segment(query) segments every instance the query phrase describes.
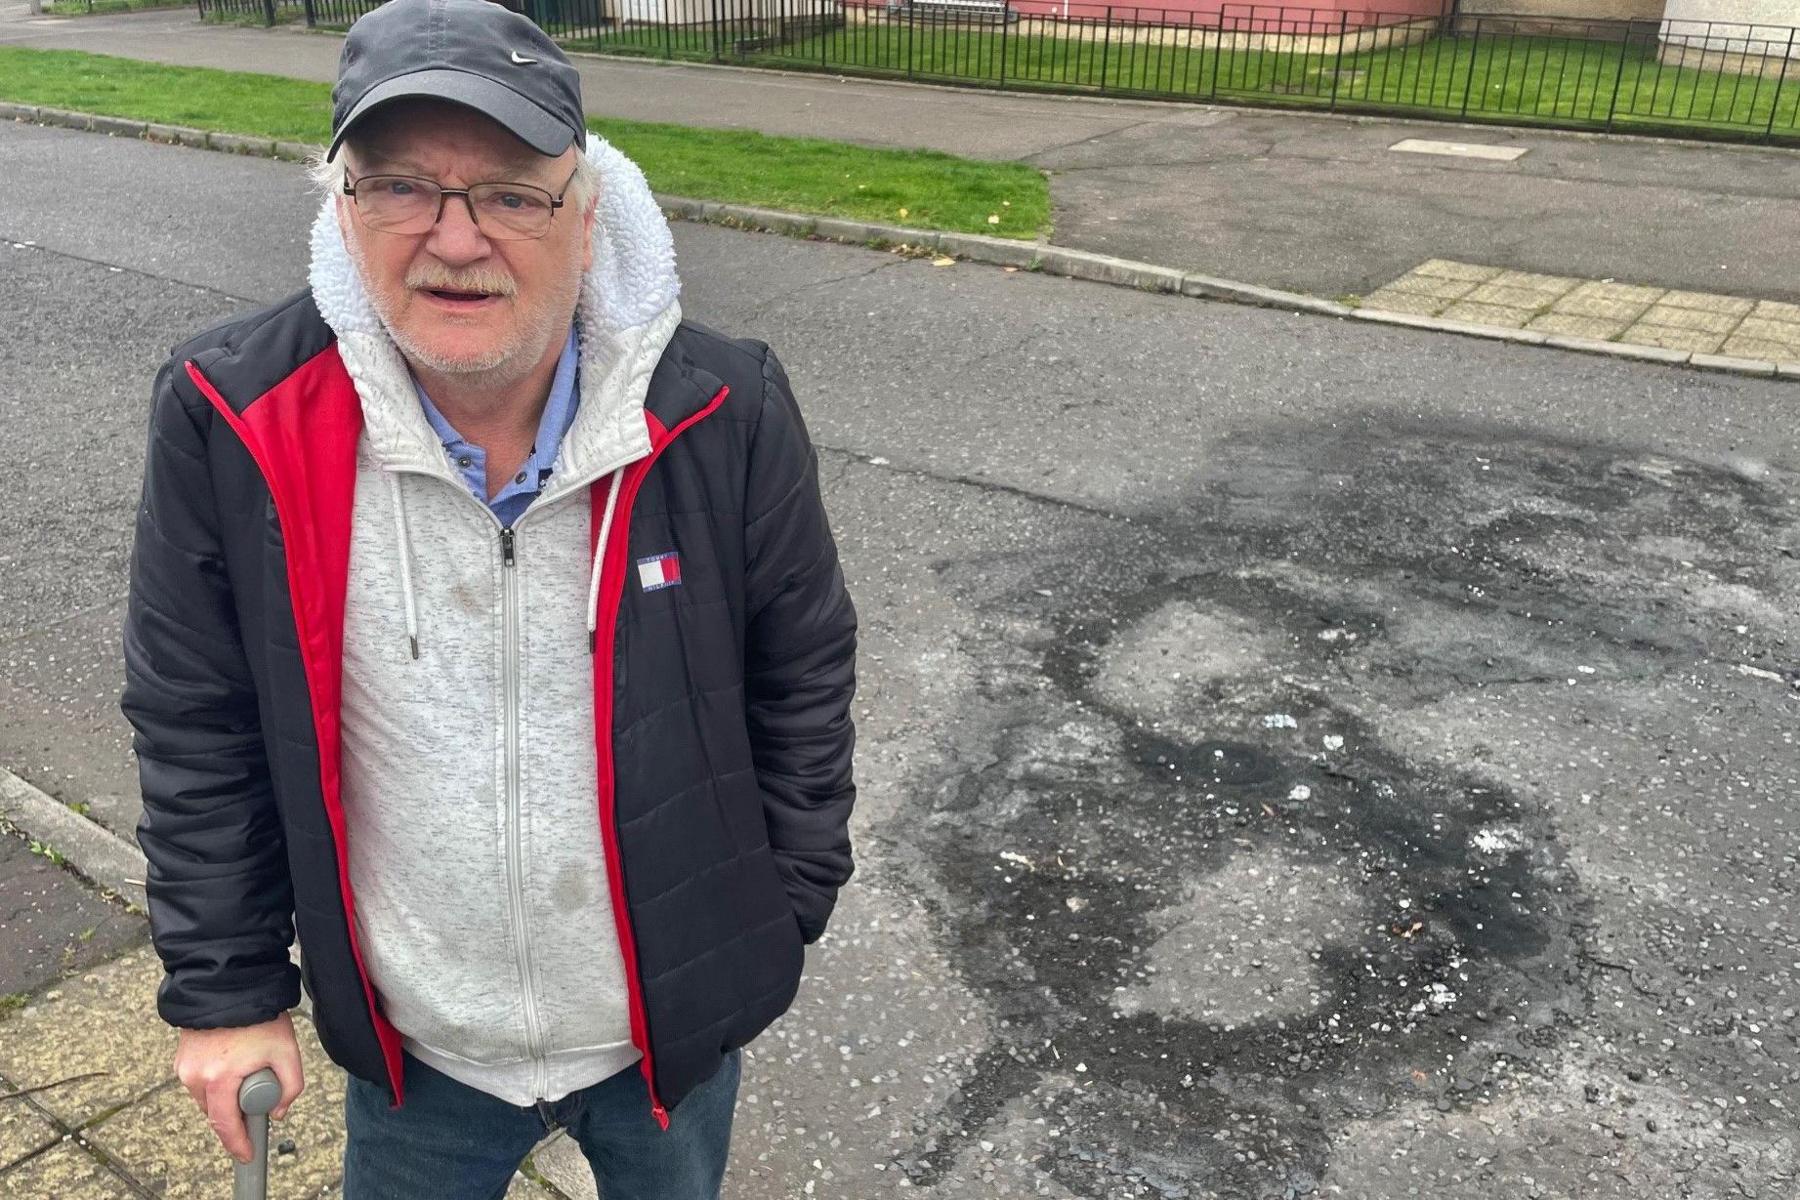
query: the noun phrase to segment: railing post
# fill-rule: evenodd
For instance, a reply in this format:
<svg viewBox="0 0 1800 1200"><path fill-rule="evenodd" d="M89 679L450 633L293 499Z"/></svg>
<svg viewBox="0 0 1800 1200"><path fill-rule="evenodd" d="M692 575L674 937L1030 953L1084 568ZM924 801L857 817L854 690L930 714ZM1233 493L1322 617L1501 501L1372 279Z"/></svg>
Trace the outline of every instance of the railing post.
<svg viewBox="0 0 1800 1200"><path fill-rule="evenodd" d="M1342 69L1344 44L1347 37L1348 9L1340 14L1340 30L1333 71L1329 111L1335 111Z"/></svg>
<svg viewBox="0 0 1800 1200"><path fill-rule="evenodd" d="M1102 94L1105 90L1107 74L1110 63L1110 31L1112 12L1112 7L1109 3L1106 7L1105 23L1103 31L1103 46L1101 58L1101 69L1099 89Z"/></svg>
<svg viewBox="0 0 1800 1200"><path fill-rule="evenodd" d="M1771 104L1771 115L1763 136L1765 141L1771 138L1778 111L1779 101L1788 67L1795 45L1796 29L1790 27L1790 34L1784 54L1774 95Z"/></svg>
<svg viewBox="0 0 1800 1200"><path fill-rule="evenodd" d="M1211 59L1211 83L1208 91L1209 99L1217 100L1219 67L1223 52L1223 44L1225 21L1225 10L1223 4L1219 10L1218 21L1218 35L1215 40L1214 52Z"/></svg>
<svg viewBox="0 0 1800 1200"><path fill-rule="evenodd" d="M316 26L316 15L315 0L304 0L303 7L305 25L310 28Z"/></svg>
<svg viewBox="0 0 1800 1200"><path fill-rule="evenodd" d="M1616 74L1605 127L1605 132L1611 132L1614 126L1620 93L1622 89L1622 79L1626 61L1630 51L1631 37L1633 30L1633 21L1627 20L1621 44L1619 65Z"/></svg>
<svg viewBox="0 0 1800 1200"><path fill-rule="evenodd" d="M914 75L913 33L914 13L914 7L910 0L905 0L905 7L907 23L906 32L907 76L910 80Z"/></svg>
<svg viewBox="0 0 1800 1200"><path fill-rule="evenodd" d="M1473 84L1479 57L1481 19L1478 15L1474 20L1474 28L1467 79L1465 83L1465 92L1461 107L1461 115L1466 118L1469 108Z"/></svg>
<svg viewBox="0 0 1800 1200"><path fill-rule="evenodd" d="M712 62L716 64L722 62L723 24L723 19L721 7L722 0L712 0L711 24L712 28Z"/></svg>
<svg viewBox="0 0 1800 1200"><path fill-rule="evenodd" d="M1003 89L1005 84L1007 39L1010 22L1010 0L1003 0L1001 15L1001 29L999 43L999 57L998 86Z"/></svg>
<svg viewBox="0 0 1800 1200"><path fill-rule="evenodd" d="M265 25L271 27L276 23L274 0L263 0L263 5L265 20Z"/></svg>

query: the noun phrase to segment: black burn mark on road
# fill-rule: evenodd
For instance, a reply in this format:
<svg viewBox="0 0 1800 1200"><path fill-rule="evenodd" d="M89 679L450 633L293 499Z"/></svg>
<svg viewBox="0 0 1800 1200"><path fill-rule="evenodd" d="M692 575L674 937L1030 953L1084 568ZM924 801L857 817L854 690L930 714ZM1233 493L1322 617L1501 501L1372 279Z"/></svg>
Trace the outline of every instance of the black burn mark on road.
<svg viewBox="0 0 1800 1200"><path fill-rule="evenodd" d="M1000 667L984 689L992 711L963 730L986 767L939 780L921 838L956 911L947 915L965 977L1007 1027L970 1076L942 1135L923 1140L902 1163L917 1184L931 1184L986 1120L1051 1074L1086 1066L1090 1089L1053 1100L1069 1133L1066 1150L1041 1165L1078 1194L1293 1196L1309 1194L1323 1172L1329 1130L1422 1089L1453 1103L1472 1092L1497 1054L1525 1059L1556 1044L1586 1003L1579 944L1586 903L1558 848L1550 816L1481 776L1416 761L1334 700L1375 678L1427 698L1521 678L1598 640L1650 672L1699 648L1693 622L1669 619L1667 596L1611 593L1598 581L1636 534L1692 538L1737 579L1777 580L1743 568L1746 540L1780 539L1783 500L1734 473L1547 442L1490 443L1414 435L1356 441L1321 436L1239 444L1188 505L1134 520L1137 532L1045 549L1045 570L1011 605L1057 631L1033 678ZM1114 989L1138 983L1160 912L1237 854L1264 850L1323 866L1350 882L1366 906L1355 937L1323 946L1315 970L1326 997L1311 1013L1226 1029L1174 1015L1114 1012ZM1195 689L1194 708L1208 714L1204 736L1177 736L1109 703L1094 680L1117 635L1172 602L1199 602L1285 636L1288 663ZM1529 629L1522 646L1478 645L1429 661L1390 644L1387 597ZM1359 584L1328 600L1281 581L1293 564ZM1102 748L1090 756L1043 752L1046 729L1072 724ZM1475 856L1470 837L1493 827L1519 831L1519 850ZM1436 985L1457 994L1453 1004L1412 1011ZM1345 753L1318 754L1321 729L1343 736ZM1261 716L1291 714L1297 728L1260 728Z"/></svg>

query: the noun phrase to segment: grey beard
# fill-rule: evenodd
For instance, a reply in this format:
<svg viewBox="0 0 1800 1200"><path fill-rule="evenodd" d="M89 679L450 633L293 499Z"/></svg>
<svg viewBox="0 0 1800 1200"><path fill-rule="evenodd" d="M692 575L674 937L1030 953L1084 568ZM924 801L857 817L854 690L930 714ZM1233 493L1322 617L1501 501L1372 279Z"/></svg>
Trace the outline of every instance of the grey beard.
<svg viewBox="0 0 1800 1200"><path fill-rule="evenodd" d="M515 345L498 347L488 354L477 358L444 358L424 347L400 329L386 297L371 286L360 246L353 237L347 239L349 251L371 305L392 340L406 358L438 374L467 377L499 391L527 376L547 349L551 336L566 336L567 319L557 320L555 313L564 309L562 304L550 305L541 310ZM570 311L579 297L580 279L578 275L567 290L567 306Z"/></svg>

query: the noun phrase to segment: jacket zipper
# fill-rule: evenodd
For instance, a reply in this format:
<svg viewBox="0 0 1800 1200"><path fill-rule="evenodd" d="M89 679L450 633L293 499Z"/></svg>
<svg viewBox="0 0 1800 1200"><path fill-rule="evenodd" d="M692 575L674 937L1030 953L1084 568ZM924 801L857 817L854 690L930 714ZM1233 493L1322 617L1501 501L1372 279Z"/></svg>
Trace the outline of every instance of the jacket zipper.
<svg viewBox="0 0 1800 1200"><path fill-rule="evenodd" d="M601 824L614 912L627 972L629 1007L634 1035L640 1039L641 1063L654 1118L665 1133L669 1127L670 1117L657 1092L647 1016L637 972L636 939L625 891L617 837L612 719L614 648L618 614L626 581L631 516L639 487L662 453L683 432L718 409L730 390L723 385L704 407L667 431L627 479L623 472L614 486L624 489L616 505L609 540L620 546L619 568L611 585L605 588L603 605L597 621L598 644L591 650L596 681L596 753L601 795ZM602 580L611 554L611 545L597 545L594 552L602 556Z"/></svg>
<svg viewBox="0 0 1800 1200"><path fill-rule="evenodd" d="M506 780L506 845L508 880L514 933L519 950L519 970L527 1049L532 1062L533 1094L542 1097L547 1086L543 1049L542 1022L533 988L532 952L525 910L522 852L522 802L520 780L518 645L518 574L516 566L516 534L512 527L503 527L500 532L503 591L502 595L504 723L504 753Z"/></svg>

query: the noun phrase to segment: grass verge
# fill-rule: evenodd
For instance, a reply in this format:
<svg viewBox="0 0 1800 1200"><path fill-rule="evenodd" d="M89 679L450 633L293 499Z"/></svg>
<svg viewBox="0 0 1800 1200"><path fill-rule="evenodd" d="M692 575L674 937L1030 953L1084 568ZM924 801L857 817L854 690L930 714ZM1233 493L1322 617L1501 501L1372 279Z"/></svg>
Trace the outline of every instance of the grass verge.
<svg viewBox="0 0 1800 1200"><path fill-rule="evenodd" d="M774 137L751 131L702 129L657 123L590 118L590 126L642 167L653 189L672 194L854 219L1029 239L1045 228L1049 214L1048 183L1038 170L1021 164L981 162L939 153L862 147L823 139ZM71 51L0 47L0 100L285 140L318 143L327 140L331 110L329 85L274 76L165 65Z"/></svg>

